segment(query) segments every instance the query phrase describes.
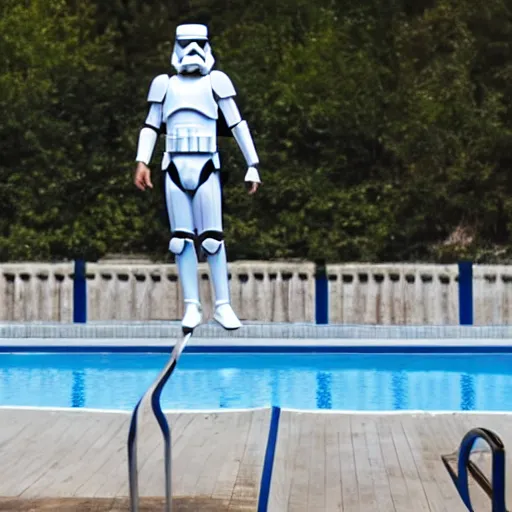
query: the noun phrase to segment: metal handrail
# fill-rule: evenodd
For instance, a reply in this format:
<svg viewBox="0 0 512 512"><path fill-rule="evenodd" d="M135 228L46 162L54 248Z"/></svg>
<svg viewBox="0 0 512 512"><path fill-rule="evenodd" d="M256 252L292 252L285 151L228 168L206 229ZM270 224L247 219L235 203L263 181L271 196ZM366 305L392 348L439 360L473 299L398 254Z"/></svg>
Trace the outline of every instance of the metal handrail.
<svg viewBox="0 0 512 512"><path fill-rule="evenodd" d="M469 491L469 473L473 477L476 482L492 501L492 512L506 512L505 495L505 448L503 443L497 434L485 428L475 428L466 433L460 444L458 452L457 469L457 474L451 467L449 461L449 456L441 456L442 460L456 487L462 500L470 512L474 512ZM478 439L481 439L489 445L492 456L492 473L490 481L483 473L470 459L473 447Z"/></svg>
<svg viewBox="0 0 512 512"><path fill-rule="evenodd" d="M152 411L158 423L164 439L165 492L166 500L165 512L171 512L172 506L171 472L172 460L171 454L172 450L171 437L171 430L161 408L160 399L162 390L176 367L179 358L192 334L192 332L187 332L176 344L166 365L157 378L138 402L132 414L128 438L128 461L130 494L131 512L139 512L139 493L138 478L137 455L137 446L138 432L137 425L139 408L143 403L149 399Z"/></svg>

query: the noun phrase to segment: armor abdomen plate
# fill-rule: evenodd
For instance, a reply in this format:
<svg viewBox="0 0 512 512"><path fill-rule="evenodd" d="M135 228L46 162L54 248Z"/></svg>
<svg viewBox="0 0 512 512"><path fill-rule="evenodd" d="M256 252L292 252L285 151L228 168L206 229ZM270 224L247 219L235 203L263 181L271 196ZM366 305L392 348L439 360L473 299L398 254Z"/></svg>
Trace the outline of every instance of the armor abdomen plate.
<svg viewBox="0 0 512 512"><path fill-rule="evenodd" d="M163 107L163 117L166 124L166 152L173 153L215 153L217 149L217 135L216 130L218 114L218 106L214 98L210 77L190 77L178 75L171 78Z"/></svg>
<svg viewBox="0 0 512 512"><path fill-rule="evenodd" d="M196 111L190 110L180 110L175 112L167 119L166 128L166 151L172 153L213 153L217 151L217 143L216 120L211 119Z"/></svg>

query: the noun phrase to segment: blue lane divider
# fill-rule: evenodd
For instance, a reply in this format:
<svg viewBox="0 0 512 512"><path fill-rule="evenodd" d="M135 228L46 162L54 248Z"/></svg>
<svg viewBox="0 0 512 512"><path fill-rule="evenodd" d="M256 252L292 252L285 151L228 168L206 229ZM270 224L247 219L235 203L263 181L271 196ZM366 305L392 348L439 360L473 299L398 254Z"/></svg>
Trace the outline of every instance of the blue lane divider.
<svg viewBox="0 0 512 512"><path fill-rule="evenodd" d="M269 498L274 460L278 434L279 421L281 408L273 406L272 409L269 432L261 482L257 512L267 512Z"/></svg>
<svg viewBox="0 0 512 512"><path fill-rule="evenodd" d="M325 262L321 261L316 262L315 281L315 310L316 324L328 324L328 297L329 293L328 288L328 280Z"/></svg>
<svg viewBox="0 0 512 512"><path fill-rule="evenodd" d="M83 260L75 260L74 270L73 291L73 321L76 323L86 323L87 319L87 306L86 273L86 262Z"/></svg>
<svg viewBox="0 0 512 512"><path fill-rule="evenodd" d="M473 325L473 270L471 261L462 261L458 263L459 271L459 317L460 325Z"/></svg>

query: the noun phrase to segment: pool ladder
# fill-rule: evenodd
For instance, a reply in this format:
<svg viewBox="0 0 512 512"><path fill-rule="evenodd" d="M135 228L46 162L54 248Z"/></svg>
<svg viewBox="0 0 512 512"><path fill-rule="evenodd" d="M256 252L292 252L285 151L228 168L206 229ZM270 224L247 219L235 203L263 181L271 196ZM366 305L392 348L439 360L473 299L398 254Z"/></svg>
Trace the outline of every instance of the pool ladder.
<svg viewBox="0 0 512 512"><path fill-rule="evenodd" d="M162 390L176 368L179 358L192 334L192 332L186 332L183 336L176 344L166 365L157 378L138 402L133 412L131 419L128 438L128 458L129 480L131 512L139 512L139 490L138 481L137 448L138 431L137 427L139 410L140 406L150 400L151 408L161 430L164 440L165 493L166 503L165 512L171 512L172 506L171 473L172 459L171 454L172 450L171 435L171 430L166 419L161 407L160 400Z"/></svg>

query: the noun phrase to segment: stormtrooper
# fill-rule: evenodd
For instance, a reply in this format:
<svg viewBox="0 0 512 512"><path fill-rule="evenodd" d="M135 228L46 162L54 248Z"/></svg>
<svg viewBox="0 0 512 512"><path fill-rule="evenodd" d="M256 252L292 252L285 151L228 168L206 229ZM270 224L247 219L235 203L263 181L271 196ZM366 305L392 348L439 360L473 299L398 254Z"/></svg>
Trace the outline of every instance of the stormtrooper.
<svg viewBox="0 0 512 512"><path fill-rule="evenodd" d="M142 190L152 187L149 166L159 134L165 135L165 147L161 167L164 174L166 206L171 227L169 250L175 255L185 306L182 328L189 333L202 322L202 311L199 294L196 245L203 250L210 268L215 300L214 319L227 330L239 329L241 324L230 303L226 252L223 233L220 170L220 161L217 149L218 128L227 126L237 143L245 159L248 168L245 179L251 194L257 191L260 179L257 167L259 160L247 123L241 116L234 99L236 91L229 77L219 70L212 70L215 62L209 42L207 26L198 24L185 24L177 27L171 62L177 73L172 76L162 74L153 79L148 94L149 112L139 135L136 160L135 185Z"/></svg>

